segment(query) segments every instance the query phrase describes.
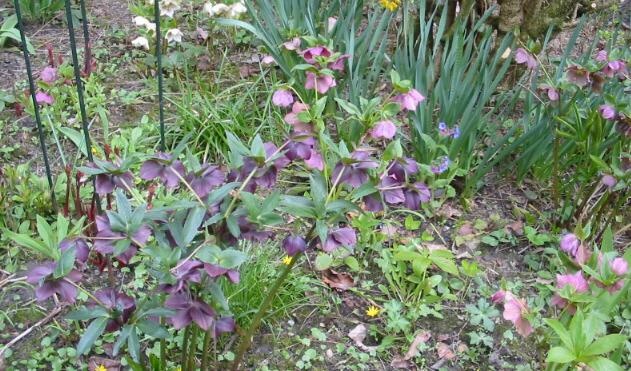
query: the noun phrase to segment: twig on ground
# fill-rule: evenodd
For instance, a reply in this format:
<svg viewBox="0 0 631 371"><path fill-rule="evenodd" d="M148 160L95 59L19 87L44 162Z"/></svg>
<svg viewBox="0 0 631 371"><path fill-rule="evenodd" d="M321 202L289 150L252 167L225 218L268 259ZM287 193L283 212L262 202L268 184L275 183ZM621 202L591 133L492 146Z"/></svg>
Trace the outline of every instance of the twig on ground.
<svg viewBox="0 0 631 371"><path fill-rule="evenodd" d="M55 308L52 312L42 319L21 333L3 347L0 351L0 357L2 357L6 350L21 340L37 328L50 321L54 317L62 311L63 307L60 306Z"/></svg>

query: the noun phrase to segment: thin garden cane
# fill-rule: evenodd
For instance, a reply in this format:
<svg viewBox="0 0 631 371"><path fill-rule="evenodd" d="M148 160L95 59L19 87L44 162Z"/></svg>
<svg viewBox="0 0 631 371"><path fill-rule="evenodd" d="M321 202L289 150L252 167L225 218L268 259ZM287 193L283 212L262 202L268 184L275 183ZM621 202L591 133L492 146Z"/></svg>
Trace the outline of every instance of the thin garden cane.
<svg viewBox="0 0 631 371"><path fill-rule="evenodd" d="M84 41L84 54L85 52L84 59L84 71L86 75L90 75L91 71L92 55L90 42L89 31L89 27L86 8L84 0L79 0L80 9L81 13L82 21L82 25Z"/></svg>
<svg viewBox="0 0 631 371"><path fill-rule="evenodd" d="M74 28L72 16L72 10L70 0L65 0L65 7L66 17L69 33L69 37L76 85L78 97L83 133L86 146L87 157L90 162L93 162L92 147L89 132L89 126L87 117L87 113L85 105L83 83L80 72ZM96 186L95 189L94 198L97 209L100 213L101 207L98 195L96 193Z"/></svg>
<svg viewBox="0 0 631 371"><path fill-rule="evenodd" d="M57 206L53 181L45 141L44 133L38 104L36 96L36 89L32 71L29 53L27 47L26 36L24 30L20 5L20 0L14 0L15 11L21 38L25 64L29 82L29 87L34 109L35 119L37 124L39 140L44 162L47 179L51 195L51 200L54 211L57 211Z"/></svg>
<svg viewBox="0 0 631 371"><path fill-rule="evenodd" d="M160 28L160 7L159 0L154 0L154 20L156 27L156 47L155 51L156 57L158 85L159 120L160 124L160 147L162 151L166 151L164 127L164 110L163 87L162 55L161 44L162 38Z"/></svg>

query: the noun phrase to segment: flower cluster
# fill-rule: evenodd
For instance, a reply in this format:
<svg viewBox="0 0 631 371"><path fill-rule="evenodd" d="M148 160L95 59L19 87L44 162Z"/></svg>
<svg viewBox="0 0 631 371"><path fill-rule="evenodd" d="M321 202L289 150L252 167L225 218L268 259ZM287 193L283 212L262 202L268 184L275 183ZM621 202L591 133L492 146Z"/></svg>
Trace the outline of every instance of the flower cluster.
<svg viewBox="0 0 631 371"><path fill-rule="evenodd" d="M47 87L51 87L59 79L56 61L55 61L53 49L51 45L47 45L48 53L48 65L40 71L40 79L43 86ZM54 103L54 99L51 94L43 90L36 91L36 100L39 105L51 105ZM62 60L61 55L59 55L58 63L61 64Z"/></svg>
<svg viewBox="0 0 631 371"><path fill-rule="evenodd" d="M203 10L208 16L213 17L225 17L235 19L237 19L247 12L247 9L245 5L243 0L242 0L229 5L222 3L216 3L208 2L204 5Z"/></svg>

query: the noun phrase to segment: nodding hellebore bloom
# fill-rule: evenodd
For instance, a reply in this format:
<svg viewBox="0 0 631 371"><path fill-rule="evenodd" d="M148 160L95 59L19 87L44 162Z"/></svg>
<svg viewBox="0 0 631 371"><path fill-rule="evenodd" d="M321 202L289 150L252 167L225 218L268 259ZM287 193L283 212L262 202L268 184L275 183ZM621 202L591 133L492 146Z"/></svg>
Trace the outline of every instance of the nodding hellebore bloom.
<svg viewBox="0 0 631 371"><path fill-rule="evenodd" d="M327 93L330 88L337 86L335 79L331 74L322 73L306 72L305 89L315 89L318 93L323 94Z"/></svg>
<svg viewBox="0 0 631 371"><path fill-rule="evenodd" d="M378 163L370 158L370 152L363 150L356 150L351 154L350 158L342 159L335 167L332 173L332 178L333 182L338 182L341 184L347 184L354 188L360 187L363 184L368 180L368 170L379 167Z"/></svg>
<svg viewBox="0 0 631 371"><path fill-rule="evenodd" d="M314 64L318 63L318 59L325 59L329 58L333 54L327 47L323 46L316 46L305 49L301 54L305 61L310 64ZM296 43L296 38L292 40L291 48L299 44L300 38ZM286 49L292 50L296 50L297 48L292 49L288 48Z"/></svg>
<svg viewBox="0 0 631 371"><path fill-rule="evenodd" d="M285 238L282 242L282 248L286 251L287 255L291 257L299 253L301 253L307 250L307 244L303 237L299 236L294 236L290 235Z"/></svg>
<svg viewBox="0 0 631 371"><path fill-rule="evenodd" d="M102 161L95 159L94 163L91 163L82 171L88 175L96 175L95 180L95 190L100 195L105 195L113 192L117 187L128 192L134 185L134 176L126 167L114 162Z"/></svg>
<svg viewBox="0 0 631 371"><path fill-rule="evenodd" d="M416 182L406 187L403 192L405 198L404 203L405 207L411 210L416 210L420 209L420 204L429 202L431 197L431 193L428 187L425 183L421 182Z"/></svg>
<svg viewBox="0 0 631 371"><path fill-rule="evenodd" d="M333 251L342 246L349 248L353 248L357 241L356 234L354 229L349 227L344 227L342 228L337 228L330 230L326 240L322 247L323 250L328 253Z"/></svg>
<svg viewBox="0 0 631 371"><path fill-rule="evenodd" d="M557 274L556 278L557 282L557 289L562 290L567 286L572 293L584 293L589 290L589 286L581 271L578 271L574 274L561 275ZM571 314L575 313L576 307L566 299L562 297L557 293L551 298L551 304L560 308L565 308Z"/></svg>
<svg viewBox="0 0 631 371"><path fill-rule="evenodd" d="M491 299L494 304L504 303L503 319L510 321L514 324L516 330L521 336L526 337L534 331L530 323L526 317L529 312L527 305L523 300L516 297L511 293L507 291L500 290L492 295Z"/></svg>
<svg viewBox="0 0 631 371"><path fill-rule="evenodd" d="M94 249L101 254L113 254L118 251L121 252L114 256L123 263L128 264L129 260L136 254L138 248L145 245L151 234L151 229L145 224L140 225L134 230L123 231L113 230L111 226L110 221L107 216L101 215L97 215L95 220L98 231L94 242Z"/></svg>
<svg viewBox="0 0 631 371"><path fill-rule="evenodd" d="M170 319L175 329L178 330L187 326L192 322L196 323L201 328L204 330L208 330L214 323L216 315L215 311L206 303L200 299L193 297L190 293L180 292L169 296L165 302L165 307L176 310L176 313Z"/></svg>
<svg viewBox="0 0 631 371"><path fill-rule="evenodd" d="M282 107L290 107L294 103L294 99L293 95L290 90L281 89L276 91L275 91L272 97L272 103L277 106Z"/></svg>
<svg viewBox="0 0 631 371"><path fill-rule="evenodd" d="M208 263L204 263L204 269L210 278L215 278L219 277L224 276L231 282L235 284L240 282L240 274L237 270L224 268L220 266Z"/></svg>
<svg viewBox="0 0 631 371"><path fill-rule="evenodd" d="M379 186L379 189L385 202L389 204L402 204L405 200L405 196L403 191L403 187L402 183L397 181L393 176L386 176L381 179Z"/></svg>
<svg viewBox="0 0 631 371"><path fill-rule="evenodd" d="M59 245L60 250L63 252L71 248L75 248L75 258L78 263L82 265L86 263L88 259L89 255L89 248L86 242L81 238L76 237L74 238L67 238L61 241Z"/></svg>
<svg viewBox="0 0 631 371"><path fill-rule="evenodd" d="M185 179L200 198L206 198L214 188L224 183L226 177L224 172L217 166L206 163L201 165L199 170L190 172Z"/></svg>
<svg viewBox="0 0 631 371"><path fill-rule="evenodd" d="M199 283L201 282L201 273L200 269L204 266L201 262L194 260L189 260L175 266L177 267L172 271L175 281L174 283L168 283L160 285L160 289L168 293L174 294L183 290L188 282Z"/></svg>
<svg viewBox="0 0 631 371"><path fill-rule="evenodd" d="M173 189L179 186L180 177L184 177L186 171L181 161L172 158L171 154L161 153L157 153L154 157L144 162L140 169L140 178L146 180L152 180L156 178L160 179L168 189Z"/></svg>
<svg viewBox="0 0 631 371"><path fill-rule="evenodd" d="M527 68L532 70L536 68L538 64L537 61L533 55L532 55L527 51L523 48L518 48L515 52L515 56L514 56L516 64L524 64Z"/></svg>
<svg viewBox="0 0 631 371"><path fill-rule="evenodd" d="M392 121L388 120L384 120L378 122L370 129L369 134L373 139L392 139L395 135L397 131L397 127Z"/></svg>
<svg viewBox="0 0 631 371"><path fill-rule="evenodd" d="M417 109L418 105L426 99L420 92L412 88L408 92L400 94L394 97L393 101L400 104L402 110L413 111Z"/></svg>
<svg viewBox="0 0 631 371"><path fill-rule="evenodd" d="M547 94L549 100L554 102L559 100L559 92L553 87L549 85L545 84L544 84L539 88L542 90Z"/></svg>
<svg viewBox="0 0 631 371"><path fill-rule="evenodd" d="M40 77L43 82L50 84L56 81L58 76L57 75L57 70L55 67L47 66L40 72Z"/></svg>
<svg viewBox="0 0 631 371"><path fill-rule="evenodd" d="M616 117L616 113L615 108L610 105L606 104L600 105L599 112L602 118L606 120L611 120L615 118Z"/></svg>
<svg viewBox="0 0 631 371"><path fill-rule="evenodd" d="M99 300L100 303L92 302L92 307L99 305L110 311L110 319L107 324L105 330L108 332L112 332L120 329L124 325L125 325L135 310L136 307L134 298L110 288L105 288L99 290L94 293L95 298Z"/></svg>
<svg viewBox="0 0 631 371"><path fill-rule="evenodd" d="M26 272L26 281L33 285L37 285L35 292L36 300L41 301L45 300L57 294L62 302L75 303L78 292L76 287L73 283L79 282L82 277L81 273L74 269L67 273L65 277L55 277L54 273L57 266L57 262L45 262L44 264L38 265L31 268Z"/></svg>
<svg viewBox="0 0 631 371"><path fill-rule="evenodd" d="M248 182L244 189L248 192L254 192L257 187L270 188L276 184L277 176L278 172L289 164L290 160L271 142L267 142L263 144L265 152L265 157L248 157L244 158L243 164L239 171L232 171L228 176L229 181L245 181L250 173L254 172L252 179Z"/></svg>
<svg viewBox="0 0 631 371"><path fill-rule="evenodd" d="M577 264L581 265L588 261L591 255L586 246L580 241L576 235L570 233L563 236L560 241L560 246L561 250L567 253L575 260Z"/></svg>
<svg viewBox="0 0 631 371"><path fill-rule="evenodd" d="M44 92L40 91L36 93L36 102L40 105L52 105L54 102L54 98L50 95Z"/></svg>

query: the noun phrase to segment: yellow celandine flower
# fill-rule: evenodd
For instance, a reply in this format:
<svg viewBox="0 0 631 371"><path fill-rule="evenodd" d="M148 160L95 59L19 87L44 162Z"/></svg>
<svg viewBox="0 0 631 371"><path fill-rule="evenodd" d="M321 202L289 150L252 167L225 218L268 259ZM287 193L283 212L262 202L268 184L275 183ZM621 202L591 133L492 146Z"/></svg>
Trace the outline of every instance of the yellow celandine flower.
<svg viewBox="0 0 631 371"><path fill-rule="evenodd" d="M377 307L372 305L366 310L366 314L370 317L375 317L380 314L380 309Z"/></svg>
<svg viewBox="0 0 631 371"><path fill-rule="evenodd" d="M285 256L282 260L282 263L286 265L289 265L292 261L293 258L289 256Z"/></svg>
<svg viewBox="0 0 631 371"><path fill-rule="evenodd" d="M99 364L95 370L96 371L108 371L106 367L102 364L100 364L100 366Z"/></svg>
<svg viewBox="0 0 631 371"><path fill-rule="evenodd" d="M381 6L388 10L392 12L396 10L400 5L401 4L401 0L381 0L379 1L381 5Z"/></svg>

